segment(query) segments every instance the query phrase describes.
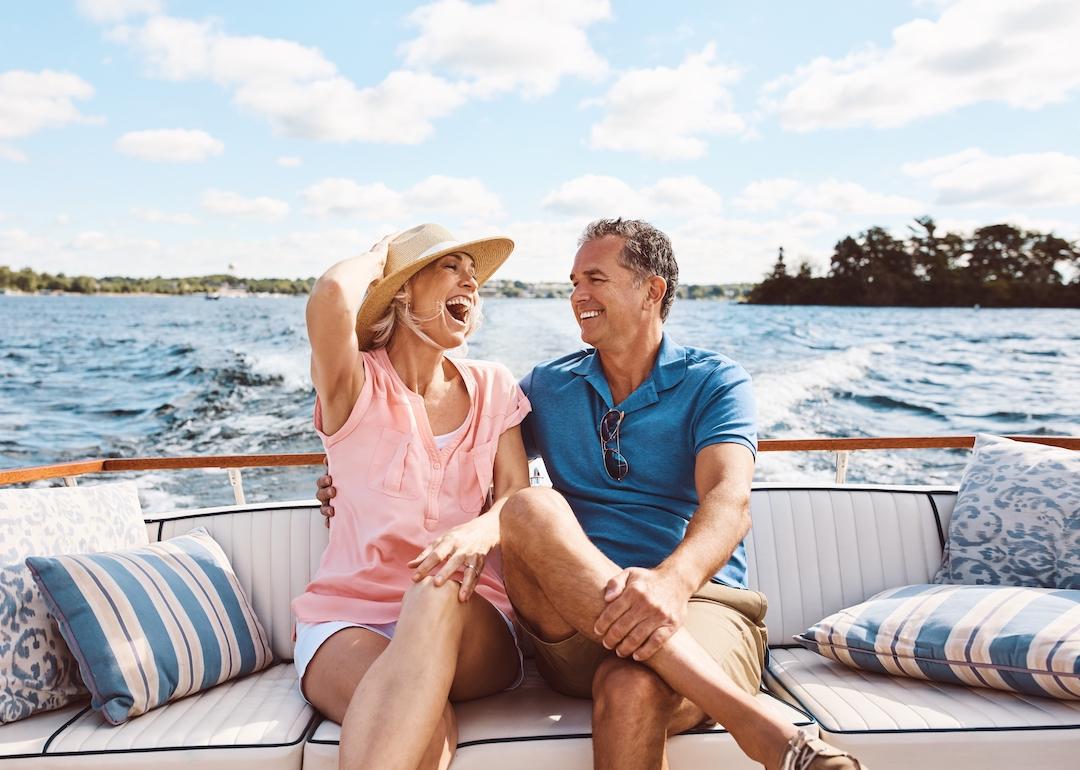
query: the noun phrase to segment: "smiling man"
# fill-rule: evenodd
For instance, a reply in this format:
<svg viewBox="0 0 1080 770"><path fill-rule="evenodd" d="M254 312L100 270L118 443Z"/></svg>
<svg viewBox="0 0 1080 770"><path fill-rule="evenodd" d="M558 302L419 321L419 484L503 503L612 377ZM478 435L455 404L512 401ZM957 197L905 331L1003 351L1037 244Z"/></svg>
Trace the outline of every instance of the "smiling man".
<svg viewBox="0 0 1080 770"><path fill-rule="evenodd" d="M678 269L668 236L643 221L597 220L585 229L572 269L572 307L588 349L537 365L521 384L534 407L523 428L528 453L543 458L554 488L524 489L507 502L500 522L505 585L523 626L533 639L538 669L552 687L568 695L593 698L594 763L597 768L666 768L666 737L710 721L721 721L748 755L769 768L857 768L859 762L770 715L755 699L766 652L765 596L747 589L744 538L750 527L749 500L757 440L751 380L741 366L721 355L676 344L662 331L677 289Z"/></svg>

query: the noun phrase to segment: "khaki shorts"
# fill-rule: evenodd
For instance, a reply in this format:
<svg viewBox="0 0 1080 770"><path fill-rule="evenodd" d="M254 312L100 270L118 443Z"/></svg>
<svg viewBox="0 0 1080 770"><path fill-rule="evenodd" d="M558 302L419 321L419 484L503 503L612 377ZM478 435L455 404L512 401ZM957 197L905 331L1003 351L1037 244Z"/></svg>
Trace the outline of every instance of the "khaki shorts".
<svg viewBox="0 0 1080 770"><path fill-rule="evenodd" d="M757 591L733 588L709 582L690 598L684 626L699 644L707 650L739 687L752 694L758 692L767 646L767 633L764 621L767 608L767 598ZM593 677L602 660L613 653L580 633L558 642L545 642L523 622L519 612L518 619L524 632L533 642L537 669L549 685L558 692L578 698L591 698Z"/></svg>

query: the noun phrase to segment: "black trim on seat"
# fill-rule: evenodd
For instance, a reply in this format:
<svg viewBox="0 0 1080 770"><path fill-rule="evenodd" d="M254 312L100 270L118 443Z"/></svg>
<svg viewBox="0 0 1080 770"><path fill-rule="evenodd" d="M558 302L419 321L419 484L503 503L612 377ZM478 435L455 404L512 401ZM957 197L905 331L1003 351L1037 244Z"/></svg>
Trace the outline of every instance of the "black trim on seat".
<svg viewBox="0 0 1080 770"><path fill-rule="evenodd" d="M249 503L242 505L222 506L217 509L206 511L194 508L191 514L175 515L181 511L171 511L170 515L159 518L152 514L144 518L144 523L158 523L163 524L170 521L174 521L212 516L231 515L239 513L255 513L297 509L318 508L320 503L316 500L310 501L297 501L285 503Z"/></svg>
<svg viewBox="0 0 1080 770"><path fill-rule="evenodd" d="M40 755L45 755L53 741L67 728L92 709L89 705L79 711L66 722L57 728L44 744Z"/></svg>
<svg viewBox="0 0 1080 770"><path fill-rule="evenodd" d="M938 534L940 545L944 551L946 540L942 526L939 510L935 501L933 494L928 492L927 497L933 511L935 520L936 530Z"/></svg>

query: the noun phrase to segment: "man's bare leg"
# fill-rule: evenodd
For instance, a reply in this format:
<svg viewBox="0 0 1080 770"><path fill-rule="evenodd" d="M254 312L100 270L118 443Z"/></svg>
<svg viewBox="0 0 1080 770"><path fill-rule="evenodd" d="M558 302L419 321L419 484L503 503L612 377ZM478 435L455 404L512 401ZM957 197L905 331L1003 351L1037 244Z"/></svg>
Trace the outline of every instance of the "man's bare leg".
<svg viewBox="0 0 1080 770"><path fill-rule="evenodd" d="M621 570L588 540L565 500L558 493L546 488L529 488L518 493L508 501L501 514L501 543L505 584L511 600L533 628L545 639L556 641L571 636L575 630L600 643L600 636L594 632L594 623L606 605L603 596L607 581ZM742 691L684 628L677 631L657 653L644 662L674 690L702 708L708 715L725 726L745 753L771 770L776 770L790 738L796 734L796 728L765 710L753 697Z"/></svg>
<svg viewBox="0 0 1080 770"><path fill-rule="evenodd" d="M598 770L667 770L666 737L691 729L707 719L704 711L674 691L653 671L645 665L613 655L600 664L593 681L593 731L594 767Z"/></svg>

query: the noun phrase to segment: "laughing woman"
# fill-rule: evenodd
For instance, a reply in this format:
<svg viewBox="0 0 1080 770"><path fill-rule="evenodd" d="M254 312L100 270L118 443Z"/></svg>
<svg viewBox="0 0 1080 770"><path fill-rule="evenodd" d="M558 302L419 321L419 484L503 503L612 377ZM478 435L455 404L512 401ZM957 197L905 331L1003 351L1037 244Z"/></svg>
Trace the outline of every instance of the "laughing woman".
<svg viewBox="0 0 1080 770"><path fill-rule="evenodd" d="M307 325L312 348L311 372L316 391L315 422L337 490L329 542L313 580L292 605L298 620L295 657L302 694L318 711L341 724L340 766L344 768L446 768L457 744L453 702L490 695L520 683L522 661L497 559L500 509L511 494L528 485L527 463L518 425L531 408L509 371L497 364L451 359L445 353L462 345L480 320L478 288L511 253L513 242L501 237L459 244L441 226L423 225L378 243L369 253L335 264L316 282L307 306ZM483 511L493 481L495 499Z"/></svg>

